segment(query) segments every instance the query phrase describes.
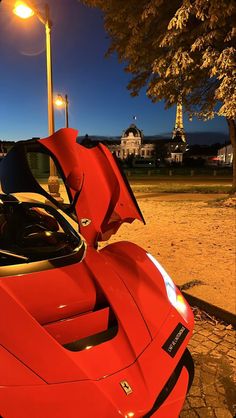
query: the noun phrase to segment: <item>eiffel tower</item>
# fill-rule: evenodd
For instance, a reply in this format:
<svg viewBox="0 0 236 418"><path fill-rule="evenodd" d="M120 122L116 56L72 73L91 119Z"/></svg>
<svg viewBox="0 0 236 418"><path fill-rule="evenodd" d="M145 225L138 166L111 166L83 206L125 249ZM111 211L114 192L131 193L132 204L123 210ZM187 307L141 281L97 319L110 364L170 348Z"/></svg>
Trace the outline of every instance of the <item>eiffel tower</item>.
<svg viewBox="0 0 236 418"><path fill-rule="evenodd" d="M172 139L181 139L182 141L182 142L186 143L186 139L184 130L183 125L183 112L182 99L180 98L177 103L176 116L175 125L174 129L172 133Z"/></svg>

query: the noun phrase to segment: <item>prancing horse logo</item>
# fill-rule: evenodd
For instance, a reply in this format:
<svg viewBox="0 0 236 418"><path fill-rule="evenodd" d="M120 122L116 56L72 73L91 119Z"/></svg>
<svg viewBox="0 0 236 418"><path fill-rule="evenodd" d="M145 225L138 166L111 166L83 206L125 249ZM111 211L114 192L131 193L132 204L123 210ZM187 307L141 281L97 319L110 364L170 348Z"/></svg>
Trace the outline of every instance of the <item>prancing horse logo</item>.
<svg viewBox="0 0 236 418"><path fill-rule="evenodd" d="M88 226L91 222L91 220L87 218L82 218L80 221L80 223L83 227Z"/></svg>
<svg viewBox="0 0 236 418"><path fill-rule="evenodd" d="M126 394L127 395L131 394L133 391L131 387L128 382L124 380L125 381L121 381L120 384L120 385Z"/></svg>

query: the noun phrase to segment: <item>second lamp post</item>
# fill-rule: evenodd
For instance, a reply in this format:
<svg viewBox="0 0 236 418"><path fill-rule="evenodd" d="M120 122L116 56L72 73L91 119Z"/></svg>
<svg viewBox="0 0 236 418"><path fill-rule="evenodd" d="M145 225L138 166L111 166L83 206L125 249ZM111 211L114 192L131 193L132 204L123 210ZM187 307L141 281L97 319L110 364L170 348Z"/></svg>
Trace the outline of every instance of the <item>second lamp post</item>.
<svg viewBox="0 0 236 418"><path fill-rule="evenodd" d="M68 109L69 105L68 96L66 93L64 97L62 95L58 94L56 100L55 99L55 104L59 107L60 107L64 106L65 110L65 127L68 128L69 126L69 122Z"/></svg>

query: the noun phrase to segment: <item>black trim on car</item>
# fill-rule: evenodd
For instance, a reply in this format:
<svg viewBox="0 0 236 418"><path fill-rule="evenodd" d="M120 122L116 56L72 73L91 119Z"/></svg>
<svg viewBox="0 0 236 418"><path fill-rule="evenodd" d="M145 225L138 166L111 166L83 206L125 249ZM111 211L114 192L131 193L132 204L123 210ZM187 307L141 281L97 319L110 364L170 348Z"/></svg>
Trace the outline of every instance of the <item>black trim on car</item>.
<svg viewBox="0 0 236 418"><path fill-rule="evenodd" d="M36 272L58 268L65 267L65 266L81 262L84 258L86 250L86 245L83 240L80 245L76 248L74 250L71 254L55 258L48 260L38 261L26 263L17 264L0 267L0 277L15 276L24 274L28 274Z"/></svg>
<svg viewBox="0 0 236 418"><path fill-rule="evenodd" d="M187 370L189 375L189 379L187 391L188 392L192 384L194 376L194 365L192 357L187 348L184 353L176 367L174 371L158 396L152 408L148 413L143 416L143 418L150 418L161 406L166 400L174 388L179 378L183 368L184 366Z"/></svg>
<svg viewBox="0 0 236 418"><path fill-rule="evenodd" d="M72 203L73 201L70 189L66 184L66 179L63 170L54 154L43 144L38 139L34 139L30 140L26 140L17 142L4 158L1 163L0 172L0 179L3 192L7 194L22 192L37 193L42 195L58 208L67 212L69 216L74 217L70 210L70 205L59 202L50 195L39 183L36 179L31 169L27 158L27 154L32 153L38 153L45 154L52 159L65 185L70 202Z"/></svg>
<svg viewBox="0 0 236 418"><path fill-rule="evenodd" d="M110 340L115 337L118 331L118 325L113 325L115 326L110 327L106 330L82 339L69 343L63 345L63 347L69 350L69 351L73 351L76 352L81 351L89 347L93 347L103 343Z"/></svg>
<svg viewBox="0 0 236 418"><path fill-rule="evenodd" d="M15 276L15 275L26 274L57 268L63 267L70 264L74 264L80 262L84 259L86 252L87 247L86 243L78 233L74 229L66 219L53 207L40 202L19 202L17 199L13 201L5 199L5 204L19 205L24 206L28 208L33 208L35 207L44 209L58 220L61 226L71 234L74 238L78 245L76 245L72 252L68 254L37 261L32 261L14 264L10 265L0 266L0 277ZM0 195L0 199L3 200L3 195Z"/></svg>
<svg viewBox="0 0 236 418"><path fill-rule="evenodd" d="M184 340L189 332L189 331L182 323L178 323L178 324L175 328L162 347L163 350L169 355L173 358L182 344Z"/></svg>

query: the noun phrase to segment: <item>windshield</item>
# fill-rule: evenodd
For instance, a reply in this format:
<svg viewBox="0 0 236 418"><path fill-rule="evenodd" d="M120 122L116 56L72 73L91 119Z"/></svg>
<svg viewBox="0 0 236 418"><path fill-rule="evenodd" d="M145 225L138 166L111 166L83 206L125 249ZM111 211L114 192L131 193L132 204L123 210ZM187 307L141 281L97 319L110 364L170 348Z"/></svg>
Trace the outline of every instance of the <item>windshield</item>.
<svg viewBox="0 0 236 418"><path fill-rule="evenodd" d="M54 259L72 254L80 249L82 242L81 238L66 220L53 208L44 204L39 203L11 202L7 201L0 204L0 265L2 266L37 261Z"/></svg>

